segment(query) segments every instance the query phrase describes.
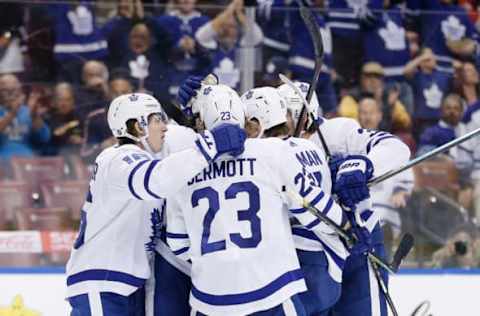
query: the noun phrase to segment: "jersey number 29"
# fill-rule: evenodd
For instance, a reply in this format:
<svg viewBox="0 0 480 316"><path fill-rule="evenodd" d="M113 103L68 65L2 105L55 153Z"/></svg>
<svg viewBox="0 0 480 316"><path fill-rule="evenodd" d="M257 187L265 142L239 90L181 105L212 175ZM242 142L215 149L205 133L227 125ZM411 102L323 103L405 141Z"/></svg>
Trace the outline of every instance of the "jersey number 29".
<svg viewBox="0 0 480 316"><path fill-rule="evenodd" d="M233 233L229 234L230 240L240 248L255 248L260 242L262 238L261 227L261 221L257 214L260 209L259 189L253 182L249 181L232 183L224 193L224 198L227 200L235 199L239 193L244 192L248 194L249 204L249 208L245 210L237 210L237 217L238 221L246 221L250 222L251 236L247 238L242 237L240 233ZM226 241L224 240L210 242L209 239L213 220L220 208L220 198L219 193L211 187L206 187L194 191L191 200L193 207L198 207L200 199L207 199L209 206L208 210L203 220L203 230L201 242L201 251L202 255L213 252L224 250L226 249Z"/></svg>

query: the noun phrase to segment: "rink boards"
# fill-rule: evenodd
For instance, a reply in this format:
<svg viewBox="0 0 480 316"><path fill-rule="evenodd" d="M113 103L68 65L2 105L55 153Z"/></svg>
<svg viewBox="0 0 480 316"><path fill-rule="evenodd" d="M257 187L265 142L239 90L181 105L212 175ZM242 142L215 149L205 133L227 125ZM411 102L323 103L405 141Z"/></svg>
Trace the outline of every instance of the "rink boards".
<svg viewBox="0 0 480 316"><path fill-rule="evenodd" d="M456 315L469 316L478 315L480 304L478 297L480 290L480 269L470 270L451 269L445 270L421 269L414 269L410 270L404 270L399 274L391 278L391 293L396 303L400 315L413 315L417 316L424 315L447 316ZM64 301L65 289L65 277L63 268L0 268L0 316L7 316L14 300L18 302L23 299L23 308L39 312L44 316L57 315L68 315L68 304Z"/></svg>

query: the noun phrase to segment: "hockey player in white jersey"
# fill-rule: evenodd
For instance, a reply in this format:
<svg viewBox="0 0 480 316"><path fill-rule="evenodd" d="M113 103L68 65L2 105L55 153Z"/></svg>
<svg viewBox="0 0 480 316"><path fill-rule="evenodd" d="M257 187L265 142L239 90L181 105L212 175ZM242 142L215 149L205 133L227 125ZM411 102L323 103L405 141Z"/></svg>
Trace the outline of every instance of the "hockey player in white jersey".
<svg viewBox="0 0 480 316"><path fill-rule="evenodd" d="M299 295L308 315L314 315L319 316L330 315L330 310L340 297L342 273L348 251L337 235L323 235L321 240L307 229L299 225L294 225L292 231L298 256L308 289L308 291ZM246 107L246 115L250 125L258 125L259 137L276 137L296 145L291 148L297 157L304 161L303 165L309 173L313 175L325 192L330 192L332 187L330 171L325 158L325 153L315 144L303 138L290 137L287 116L292 115L287 110L286 102L277 89L270 87L263 87L249 90L242 95L242 100ZM329 209L319 209L325 214ZM316 161L320 163L311 163Z"/></svg>
<svg viewBox="0 0 480 316"><path fill-rule="evenodd" d="M295 191L319 208L340 225L343 219L342 210L318 184L318 179L306 170L304 163L321 164L318 155L306 161L301 157L296 157L290 146L297 145L278 139L250 139L245 142L245 152L234 159L222 159L212 164L190 180L187 186L172 198L168 197L167 218L167 240L174 251L181 257L192 262L192 287L190 302L197 315L258 315L305 315L297 294L306 290L294 246L287 208L296 210L291 213L316 236L335 233L302 207L298 200L290 198L287 192ZM244 121L243 106L236 92L225 86L203 86L198 92L198 98L194 101L193 108L198 110L207 130L224 121L236 122L242 126Z"/></svg>
<svg viewBox="0 0 480 316"><path fill-rule="evenodd" d="M370 197L367 182L373 177L381 175L406 163L411 155L407 146L397 138L387 132L362 129L356 121L346 118L340 118L326 119L318 116L318 109L312 106L309 111L316 120L332 156L330 163L334 184L334 192L339 198L342 204L352 209ZM344 271L344 281L342 285L342 294L334 309L336 315L387 315L386 299L379 289L369 262L363 252L352 254L347 260ZM364 228L360 228L358 237L364 240L366 244L371 243L371 248L380 256L385 256L385 251L383 243L383 233L378 223L379 214L369 210L361 213L361 218L366 222L367 233ZM299 113L303 104L296 92L286 83L277 89L284 96L292 113ZM303 135L320 146L323 146L315 129ZM308 90L308 84L302 83L295 83L305 96ZM299 119L298 115L294 115L293 120L295 126ZM388 278L386 273L381 273L386 282ZM371 242L369 238L369 231L371 235Z"/></svg>
<svg viewBox="0 0 480 316"><path fill-rule="evenodd" d="M235 155L242 152L246 133L236 125L226 124L197 137L196 141L190 148L175 154L163 160L154 159L152 155L161 150L166 129L166 117L157 99L145 94L137 93L118 97L113 100L108 111L108 123L113 134L118 140L118 144L104 150L97 158L86 201L81 212L81 223L78 237L74 244L67 267L67 296L72 308L72 314L85 316L94 315L133 315L135 311L135 294L144 284L150 273L149 257L155 246L156 232L163 197L176 193L189 179L216 159L227 153Z"/></svg>

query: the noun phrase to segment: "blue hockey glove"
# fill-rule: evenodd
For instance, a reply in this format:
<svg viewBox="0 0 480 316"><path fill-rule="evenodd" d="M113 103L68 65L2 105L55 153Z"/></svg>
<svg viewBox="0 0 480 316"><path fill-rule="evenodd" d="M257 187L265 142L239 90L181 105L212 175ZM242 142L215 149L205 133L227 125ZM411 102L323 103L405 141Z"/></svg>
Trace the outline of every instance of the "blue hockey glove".
<svg viewBox="0 0 480 316"><path fill-rule="evenodd" d="M369 190L367 185L368 181L373 175L373 166L370 160L366 156L356 155L352 155L347 157L344 161L338 164L338 169L336 172L336 177L333 191L337 196L341 204L351 209L355 207L356 204L365 199L370 197Z"/></svg>
<svg viewBox="0 0 480 316"><path fill-rule="evenodd" d="M191 107L189 105L190 100L198 94L196 90L200 88L203 78L198 76L189 76L181 85L177 95L177 99L180 104L182 112L188 117L192 117L193 115Z"/></svg>
<svg viewBox="0 0 480 316"><path fill-rule="evenodd" d="M239 126L234 124L224 123L214 128L210 131L206 131L197 138L196 144L207 161L212 161L224 154L229 154L235 157L244 152L244 144L247 137L245 130Z"/></svg>
<svg viewBox="0 0 480 316"><path fill-rule="evenodd" d="M371 234L368 229L364 226L359 224L354 213L355 212L347 212L347 216L351 225L351 231L355 237L356 241L352 248L350 250L351 255L357 255L366 254L367 252L371 252L373 248Z"/></svg>

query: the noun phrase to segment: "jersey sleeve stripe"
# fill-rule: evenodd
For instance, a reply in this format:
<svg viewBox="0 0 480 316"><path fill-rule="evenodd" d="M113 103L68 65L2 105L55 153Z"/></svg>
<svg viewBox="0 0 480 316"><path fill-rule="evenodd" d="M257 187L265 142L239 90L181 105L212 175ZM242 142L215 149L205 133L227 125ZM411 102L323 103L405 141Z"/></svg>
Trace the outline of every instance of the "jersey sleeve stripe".
<svg viewBox="0 0 480 316"><path fill-rule="evenodd" d="M311 229L317 225L321 222L320 219L316 218L318 219L313 220L312 222L305 226L306 227L304 228Z"/></svg>
<svg viewBox="0 0 480 316"><path fill-rule="evenodd" d="M199 140L197 139L195 142L202 155L203 155L208 162L209 160L210 162L211 158L208 154L204 149Z"/></svg>
<svg viewBox="0 0 480 316"><path fill-rule="evenodd" d="M322 199L325 195L326 194L322 191L309 203L313 206L314 206L322 200Z"/></svg>
<svg viewBox="0 0 480 316"><path fill-rule="evenodd" d="M178 239L185 239L189 238L188 234L177 233L167 232L166 231L166 236L167 238Z"/></svg>
<svg viewBox="0 0 480 316"><path fill-rule="evenodd" d="M294 214L300 214L305 212L306 210L307 212L307 208L297 208L295 209L290 209L290 212Z"/></svg>
<svg viewBox="0 0 480 316"><path fill-rule="evenodd" d="M107 270L101 269L94 269L90 270L87 270L71 275L67 278L67 287L84 281L113 281L122 283L130 285L136 287L140 287L144 285L146 279L136 277L130 274L118 271Z"/></svg>
<svg viewBox="0 0 480 316"><path fill-rule="evenodd" d="M141 166L148 162L150 160L144 160L140 162L131 170L128 180L128 185L129 189L133 196L140 200L142 200L142 199L135 191L133 185L133 178L135 174Z"/></svg>
<svg viewBox="0 0 480 316"><path fill-rule="evenodd" d="M330 197L326 205L321 212L326 215L329 212L333 205L333 201Z"/></svg>
<svg viewBox="0 0 480 316"><path fill-rule="evenodd" d="M244 304L263 299L271 295L292 282L303 279L303 274L301 269L297 269L295 270L289 271L281 275L275 280L263 287L253 291L243 293L222 295L215 295L203 292L196 288L194 284L192 287L191 294L198 300L204 303L212 305L221 306Z"/></svg>
<svg viewBox="0 0 480 316"><path fill-rule="evenodd" d="M372 143L369 143L367 146L367 154L369 153L371 149L377 145L382 141L386 139L395 138L395 136L389 135L386 136L384 136L377 139L375 141L371 147L368 146Z"/></svg>
<svg viewBox="0 0 480 316"><path fill-rule="evenodd" d="M342 270L344 269L346 260L342 258L332 249L321 240L320 241L326 253L328 253L338 267Z"/></svg>
<svg viewBox="0 0 480 316"><path fill-rule="evenodd" d="M156 165L161 161L159 160L153 160L150 164L146 171L145 175L144 182L145 191L153 197L159 199L161 199L161 197L152 192L149 187L149 182L151 174Z"/></svg>
<svg viewBox="0 0 480 316"><path fill-rule="evenodd" d="M181 248L177 250L173 251L173 253L177 256L178 256L188 251L189 249L189 247L185 247Z"/></svg>

